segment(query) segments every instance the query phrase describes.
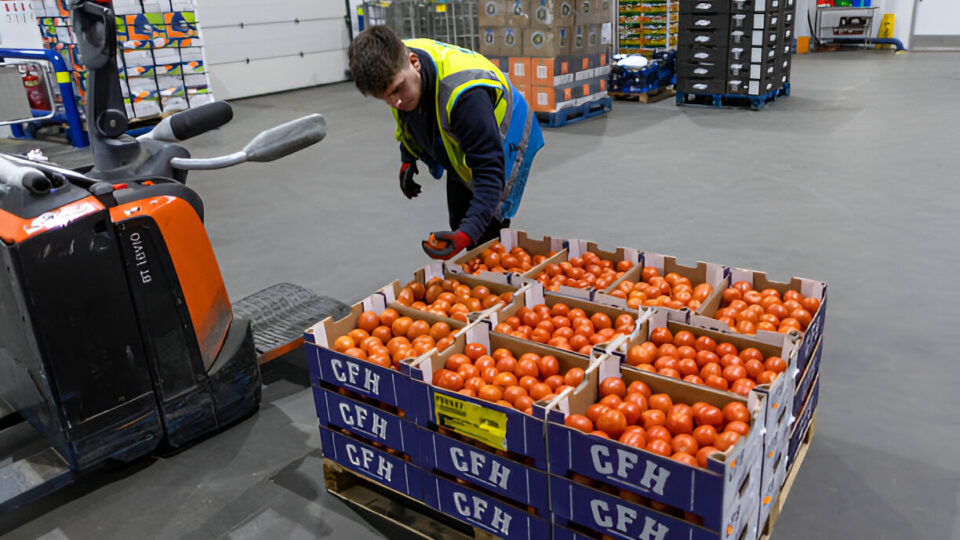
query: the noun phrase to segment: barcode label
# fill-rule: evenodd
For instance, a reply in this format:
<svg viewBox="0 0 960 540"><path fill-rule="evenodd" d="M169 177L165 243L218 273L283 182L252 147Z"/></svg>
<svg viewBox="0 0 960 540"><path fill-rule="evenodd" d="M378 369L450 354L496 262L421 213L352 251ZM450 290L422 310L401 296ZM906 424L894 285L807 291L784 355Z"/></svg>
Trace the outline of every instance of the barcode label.
<svg viewBox="0 0 960 540"><path fill-rule="evenodd" d="M536 75L537 79L546 79L548 75L547 74L547 66L545 65L538 65L537 68Z"/></svg>
<svg viewBox="0 0 960 540"><path fill-rule="evenodd" d="M537 104L540 106L547 106L548 104L548 97L546 93L542 92L538 92L537 95Z"/></svg>
<svg viewBox="0 0 960 540"><path fill-rule="evenodd" d="M523 75L524 77L524 64L520 63L516 63L515 65L514 63L514 75L522 77Z"/></svg>

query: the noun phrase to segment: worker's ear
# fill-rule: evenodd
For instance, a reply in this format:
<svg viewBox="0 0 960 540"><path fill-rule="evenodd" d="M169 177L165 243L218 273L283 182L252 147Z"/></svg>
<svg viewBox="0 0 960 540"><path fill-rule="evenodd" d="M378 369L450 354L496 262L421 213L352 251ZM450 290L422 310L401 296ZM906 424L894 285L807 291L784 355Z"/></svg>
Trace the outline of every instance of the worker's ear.
<svg viewBox="0 0 960 540"><path fill-rule="evenodd" d="M415 70L420 71L420 63L419 58L416 53L410 51L409 55L409 59L412 66Z"/></svg>

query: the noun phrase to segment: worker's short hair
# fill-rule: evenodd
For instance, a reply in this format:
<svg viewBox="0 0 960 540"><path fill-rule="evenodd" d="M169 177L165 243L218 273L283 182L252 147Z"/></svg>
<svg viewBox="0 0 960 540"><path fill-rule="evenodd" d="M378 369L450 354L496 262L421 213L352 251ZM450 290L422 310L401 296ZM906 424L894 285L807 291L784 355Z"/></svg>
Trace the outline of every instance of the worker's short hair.
<svg viewBox="0 0 960 540"><path fill-rule="evenodd" d="M348 50L349 66L357 88L363 95L378 97L386 91L396 74L400 72L409 61L409 53L399 36L386 26L372 26L362 31L355 37Z"/></svg>

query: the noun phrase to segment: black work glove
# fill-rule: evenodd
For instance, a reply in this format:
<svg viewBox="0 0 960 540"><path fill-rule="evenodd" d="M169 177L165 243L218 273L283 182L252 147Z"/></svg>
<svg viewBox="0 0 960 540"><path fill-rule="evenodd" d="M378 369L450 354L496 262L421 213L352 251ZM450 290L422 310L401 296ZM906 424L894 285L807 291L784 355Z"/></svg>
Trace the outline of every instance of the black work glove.
<svg viewBox="0 0 960 540"><path fill-rule="evenodd" d="M415 162L403 162L400 169L399 178L400 188L404 195L409 199L416 197L421 191L421 186L413 180L414 176L419 172Z"/></svg>

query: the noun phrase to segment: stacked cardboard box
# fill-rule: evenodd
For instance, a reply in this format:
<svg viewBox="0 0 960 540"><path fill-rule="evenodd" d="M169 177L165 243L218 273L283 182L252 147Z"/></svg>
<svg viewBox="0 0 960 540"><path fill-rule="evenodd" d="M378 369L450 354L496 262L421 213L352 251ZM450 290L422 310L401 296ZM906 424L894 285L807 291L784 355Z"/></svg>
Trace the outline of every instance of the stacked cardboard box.
<svg viewBox="0 0 960 540"><path fill-rule="evenodd" d="M656 53L675 48L677 44L679 0L620 0L619 5L618 32L619 54L641 54L649 58Z"/></svg>
<svg viewBox="0 0 960 540"><path fill-rule="evenodd" d="M795 14L795 0L680 0L680 44L678 54L678 91L701 94L763 95L780 90L789 82L790 60Z"/></svg>
<svg viewBox="0 0 960 540"><path fill-rule="evenodd" d="M114 0L112 4L115 14L118 48L117 61L128 118L143 119L199 105L213 100L203 59L203 51L194 10L196 6L195 0ZM82 108L86 85L87 71L78 53L67 0L34 0L33 4L45 46L61 53L71 70L76 93Z"/></svg>
<svg viewBox="0 0 960 540"><path fill-rule="evenodd" d="M480 36L480 52L497 64L536 112L551 112L596 101L606 96L612 28L613 6L612 0L480 0L479 18Z"/></svg>

